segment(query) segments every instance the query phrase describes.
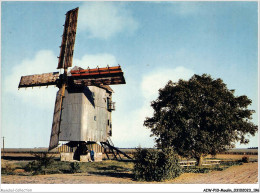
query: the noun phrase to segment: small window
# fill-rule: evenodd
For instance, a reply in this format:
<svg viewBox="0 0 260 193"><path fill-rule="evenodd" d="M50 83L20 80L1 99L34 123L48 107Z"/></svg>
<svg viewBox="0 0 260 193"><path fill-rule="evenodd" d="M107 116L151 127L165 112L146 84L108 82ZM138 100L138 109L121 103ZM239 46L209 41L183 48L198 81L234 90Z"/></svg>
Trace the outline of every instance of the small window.
<svg viewBox="0 0 260 193"><path fill-rule="evenodd" d="M94 120L96 121L96 116L94 116Z"/></svg>
<svg viewBox="0 0 260 193"><path fill-rule="evenodd" d="M108 121L108 127L109 125L109 119Z"/></svg>

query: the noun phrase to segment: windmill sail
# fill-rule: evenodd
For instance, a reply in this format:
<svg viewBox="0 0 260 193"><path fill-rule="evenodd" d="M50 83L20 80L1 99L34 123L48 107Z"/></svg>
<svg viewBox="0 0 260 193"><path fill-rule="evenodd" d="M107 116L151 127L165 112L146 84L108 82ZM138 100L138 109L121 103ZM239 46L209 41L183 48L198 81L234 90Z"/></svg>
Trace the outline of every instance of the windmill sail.
<svg viewBox="0 0 260 193"><path fill-rule="evenodd" d="M74 48L76 34L77 24L78 12L78 8L74 8L76 9L71 10L66 13L66 17L65 21L63 34L60 52L59 60L57 69L65 68L65 69L72 66L72 63Z"/></svg>
<svg viewBox="0 0 260 193"><path fill-rule="evenodd" d="M108 85L121 84L125 84L125 81L124 76L122 70L120 66L116 66L112 67L99 68L91 69L70 70L71 76L67 78L69 78L71 83L73 81L75 85L93 86L94 85L98 86L99 85Z"/></svg>
<svg viewBox="0 0 260 193"><path fill-rule="evenodd" d="M26 87L30 87L41 86L55 85L57 84L57 80L59 77L59 72L55 72L51 73L37 74L34 75L22 76L19 84L18 88Z"/></svg>
<svg viewBox="0 0 260 193"><path fill-rule="evenodd" d="M49 146L49 150L51 150L58 146L59 141L60 125L61 119L62 107L62 103L65 90L65 85L63 85L59 90L57 93L54 110L53 121L51 134Z"/></svg>

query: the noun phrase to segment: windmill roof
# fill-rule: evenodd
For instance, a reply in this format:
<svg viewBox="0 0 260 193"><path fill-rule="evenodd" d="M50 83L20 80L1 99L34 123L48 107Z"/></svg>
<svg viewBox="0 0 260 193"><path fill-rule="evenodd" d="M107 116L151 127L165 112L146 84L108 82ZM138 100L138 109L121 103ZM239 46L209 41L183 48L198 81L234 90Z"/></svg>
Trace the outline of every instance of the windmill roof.
<svg viewBox="0 0 260 193"><path fill-rule="evenodd" d="M71 71L80 70L85 70L83 68L76 66L75 66L71 69L70 70L68 73L68 76L71 76Z"/></svg>
<svg viewBox="0 0 260 193"><path fill-rule="evenodd" d="M112 88L108 85L99 85L98 87L102 88L108 91L108 92L112 92L110 93L114 92ZM68 76L71 76L71 71L84 70L83 68L76 66L75 66L68 72Z"/></svg>

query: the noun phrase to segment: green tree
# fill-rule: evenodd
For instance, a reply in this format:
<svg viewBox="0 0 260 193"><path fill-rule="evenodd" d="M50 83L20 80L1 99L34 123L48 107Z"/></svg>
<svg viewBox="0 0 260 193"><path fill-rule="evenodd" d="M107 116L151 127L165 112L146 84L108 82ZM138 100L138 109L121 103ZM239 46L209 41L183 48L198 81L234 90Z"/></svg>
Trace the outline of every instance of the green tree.
<svg viewBox="0 0 260 193"><path fill-rule="evenodd" d="M203 74L202 76L194 75L189 81L180 80L176 83L169 81L165 87L159 90L159 97L151 103L154 113L153 117L146 118L144 125L152 130L152 136L156 137L157 146L161 148L172 147L181 156L189 158L195 158L198 166L202 164L203 157L209 154L214 155L217 153L233 147L238 140L241 144L245 144L249 142L245 135L249 134L254 135L259 128L251 122L253 110L246 109L253 102L246 96L234 96L234 90L229 90L221 79L212 79L210 75Z"/></svg>

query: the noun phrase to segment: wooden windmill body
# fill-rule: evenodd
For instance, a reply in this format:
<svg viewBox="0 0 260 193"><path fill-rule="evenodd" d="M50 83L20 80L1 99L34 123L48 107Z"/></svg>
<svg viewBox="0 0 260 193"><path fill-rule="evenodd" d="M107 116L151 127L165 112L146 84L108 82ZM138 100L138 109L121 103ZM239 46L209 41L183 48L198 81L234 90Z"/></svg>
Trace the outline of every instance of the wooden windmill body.
<svg viewBox="0 0 260 193"><path fill-rule="evenodd" d="M114 107L109 106L112 98L112 90L108 88L104 87L88 86L90 87L84 87L80 92L76 91L72 92L72 91L65 90L65 96L63 100L63 108L61 118L60 128L59 141L78 141L105 142L112 134L112 129L111 112Z"/></svg>
<svg viewBox="0 0 260 193"><path fill-rule="evenodd" d="M58 72L40 74L36 75L22 76L18 88L55 85L59 88L56 97L51 134L49 146L50 151L59 145L59 141L69 141L71 146L76 145L97 142L110 146L112 145L107 143L108 139L112 134L111 110L114 110L114 104L112 101L112 95L113 91L109 85L121 84L125 84L125 81L122 70L120 66L90 69L83 69L79 67L75 67L68 72L68 68L72 67L72 63L77 26L78 8L67 11L64 27L58 65L57 69L64 69L63 75Z"/></svg>

